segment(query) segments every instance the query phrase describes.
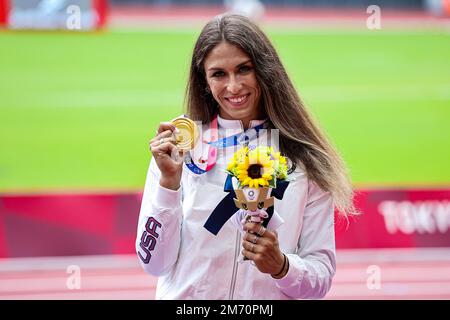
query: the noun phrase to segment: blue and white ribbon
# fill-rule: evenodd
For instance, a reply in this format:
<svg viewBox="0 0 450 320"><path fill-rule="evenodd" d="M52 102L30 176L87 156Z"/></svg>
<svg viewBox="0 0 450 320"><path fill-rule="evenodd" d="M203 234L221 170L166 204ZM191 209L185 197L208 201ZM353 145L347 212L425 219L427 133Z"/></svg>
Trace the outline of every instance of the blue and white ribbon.
<svg viewBox="0 0 450 320"><path fill-rule="evenodd" d="M249 142L254 139L259 137L260 130L268 128L268 123L264 121L264 123L249 129L241 133L235 134L228 137L223 138L216 141L208 142L209 147L221 148L225 148L238 145L243 145ZM184 158L185 164L188 168L192 172L198 175L204 174L209 171L196 166L189 151Z"/></svg>

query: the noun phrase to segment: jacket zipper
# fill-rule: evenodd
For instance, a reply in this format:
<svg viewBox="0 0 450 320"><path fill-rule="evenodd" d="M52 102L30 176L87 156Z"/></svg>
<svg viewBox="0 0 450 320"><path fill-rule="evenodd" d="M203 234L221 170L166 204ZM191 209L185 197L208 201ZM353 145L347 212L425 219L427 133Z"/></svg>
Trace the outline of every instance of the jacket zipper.
<svg viewBox="0 0 450 320"><path fill-rule="evenodd" d="M235 232L237 232L236 236L235 251L233 265L232 277L231 282L229 294L229 300L233 300L234 299L234 295L236 280L237 273L238 269L238 265L237 260L239 256L240 250L241 234L239 229ZM241 124L242 132L246 132L245 131L241 121ZM248 140L244 145L244 146L248 146L249 142Z"/></svg>
<svg viewBox="0 0 450 320"><path fill-rule="evenodd" d="M235 247L232 276L229 294L229 300L233 300L234 298L234 294L236 281L236 277L238 268L238 265L237 260L240 252L240 248L241 234L239 230L237 230L236 240Z"/></svg>

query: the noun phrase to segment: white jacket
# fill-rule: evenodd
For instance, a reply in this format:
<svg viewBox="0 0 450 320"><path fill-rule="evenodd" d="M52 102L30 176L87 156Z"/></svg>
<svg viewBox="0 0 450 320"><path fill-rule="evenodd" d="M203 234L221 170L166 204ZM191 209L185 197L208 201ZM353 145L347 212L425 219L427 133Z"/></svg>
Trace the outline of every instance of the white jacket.
<svg viewBox="0 0 450 320"><path fill-rule="evenodd" d="M322 190L313 182L307 179L306 173L298 167L291 175L295 180L291 181L282 200L275 200L274 210L285 222L277 229L280 248L288 257L290 267L288 273L281 279L274 279L268 274L261 273L250 261L238 262L242 250L241 235L237 228L229 220L215 236L202 226L216 206L226 195L223 189L226 176L225 168L233 153L219 148L217 165L206 174L196 175L184 165L180 190L175 191L166 189L159 185L160 172L153 158L150 164L142 200L137 232L136 247L139 260L145 271L154 276L159 276L156 294L156 299L307 299L322 298L329 291L335 271L334 207L330 193ZM219 117L219 136L226 134L243 132L242 122L238 120L226 120ZM250 127L256 126L262 121L252 121Z"/></svg>

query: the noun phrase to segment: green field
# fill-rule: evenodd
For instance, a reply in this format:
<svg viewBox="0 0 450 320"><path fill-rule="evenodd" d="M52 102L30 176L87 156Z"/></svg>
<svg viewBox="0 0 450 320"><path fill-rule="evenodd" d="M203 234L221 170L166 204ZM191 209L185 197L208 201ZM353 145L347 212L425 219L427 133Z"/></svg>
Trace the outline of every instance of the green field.
<svg viewBox="0 0 450 320"><path fill-rule="evenodd" d="M148 141L155 131L158 122L166 120L182 113L183 97L190 55L197 32L176 31L114 32L87 34L17 32L0 34L0 192L38 192L66 190L142 190L149 160ZM450 40L447 32L399 33L376 32L358 33L335 32L325 33L299 33L268 30L299 92L341 152L351 171L355 185L392 186L450 184Z"/></svg>

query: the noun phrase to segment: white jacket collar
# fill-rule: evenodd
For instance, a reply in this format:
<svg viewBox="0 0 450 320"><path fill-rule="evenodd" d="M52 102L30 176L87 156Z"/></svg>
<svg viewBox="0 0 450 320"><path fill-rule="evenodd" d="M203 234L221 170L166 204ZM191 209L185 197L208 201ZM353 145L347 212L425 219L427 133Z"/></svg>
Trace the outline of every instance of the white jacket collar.
<svg viewBox="0 0 450 320"><path fill-rule="evenodd" d="M218 114L218 124L220 128L227 129L240 129L244 130L244 128L243 124L241 120L232 120L221 118ZM263 123L268 119L264 119L260 120L251 120L248 128L252 128L261 124Z"/></svg>

